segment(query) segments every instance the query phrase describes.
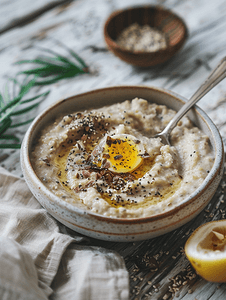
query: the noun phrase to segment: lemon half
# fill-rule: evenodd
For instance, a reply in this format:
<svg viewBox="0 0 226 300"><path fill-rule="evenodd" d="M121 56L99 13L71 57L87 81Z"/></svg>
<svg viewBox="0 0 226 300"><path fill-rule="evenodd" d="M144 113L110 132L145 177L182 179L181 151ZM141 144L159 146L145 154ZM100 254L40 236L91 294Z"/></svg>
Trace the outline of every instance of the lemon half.
<svg viewBox="0 0 226 300"><path fill-rule="evenodd" d="M198 274L202 277L208 281L215 282L226 282L226 220L222 220L218 221L212 221L205 224L197 228L189 238L185 245L185 253L190 262Z"/></svg>

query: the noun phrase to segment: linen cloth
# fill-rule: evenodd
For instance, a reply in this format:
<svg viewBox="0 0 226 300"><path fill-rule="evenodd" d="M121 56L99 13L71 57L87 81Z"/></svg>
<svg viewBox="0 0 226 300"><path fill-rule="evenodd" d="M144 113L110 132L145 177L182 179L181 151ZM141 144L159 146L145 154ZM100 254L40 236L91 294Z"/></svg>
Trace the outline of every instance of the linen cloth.
<svg viewBox="0 0 226 300"><path fill-rule="evenodd" d="M98 247L87 246L88 238L80 235L73 234L73 238L60 232L58 224L41 206L31 193L24 180L11 174L4 169L0 167L0 299L5 300L32 299L39 300L44 300L48 299L55 300L74 300L92 300L96 299L101 300L127 300L129 296L129 286L128 273L125 267L123 258L115 252Z"/></svg>

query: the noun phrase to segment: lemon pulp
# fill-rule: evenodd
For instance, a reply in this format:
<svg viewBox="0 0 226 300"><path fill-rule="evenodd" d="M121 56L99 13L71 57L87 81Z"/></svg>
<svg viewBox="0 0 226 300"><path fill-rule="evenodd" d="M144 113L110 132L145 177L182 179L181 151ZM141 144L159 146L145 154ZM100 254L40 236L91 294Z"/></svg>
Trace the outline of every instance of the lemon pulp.
<svg viewBox="0 0 226 300"><path fill-rule="evenodd" d="M212 221L205 224L196 229L187 241L185 247L185 253L187 257L198 274L208 281L217 282L226 282L226 220L221 220L219 221Z"/></svg>

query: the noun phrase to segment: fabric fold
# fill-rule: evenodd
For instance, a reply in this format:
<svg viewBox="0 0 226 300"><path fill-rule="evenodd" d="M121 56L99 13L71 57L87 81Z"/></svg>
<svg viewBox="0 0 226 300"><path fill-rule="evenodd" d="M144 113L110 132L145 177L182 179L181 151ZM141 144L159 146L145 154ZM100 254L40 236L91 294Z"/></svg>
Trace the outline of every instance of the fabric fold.
<svg viewBox="0 0 226 300"><path fill-rule="evenodd" d="M16 242L6 237L0 237L0 299L9 299L14 300L22 299L47 300L48 298L46 294L43 290L38 284L38 276L37 271L32 258L30 254L21 246Z"/></svg>
<svg viewBox="0 0 226 300"><path fill-rule="evenodd" d="M62 300L66 299L87 300L101 299L108 300L127 300L129 291L128 274L122 257L118 254L114 252L100 248L87 246L87 238L75 233L72 237L67 234L60 232L60 227L57 221L50 216L41 206L31 193L24 180L11 174L4 169L0 167L0 298L5 300L20 299L41 299ZM7 274L6 270L10 270Z"/></svg>
<svg viewBox="0 0 226 300"><path fill-rule="evenodd" d="M129 296L128 287L128 274L125 268L124 260L117 253L98 247L80 246L82 245L71 244L66 251L67 255L62 258L59 271L53 282L52 288L55 291L50 299L53 300L75 300L79 299L100 300L127 300Z"/></svg>

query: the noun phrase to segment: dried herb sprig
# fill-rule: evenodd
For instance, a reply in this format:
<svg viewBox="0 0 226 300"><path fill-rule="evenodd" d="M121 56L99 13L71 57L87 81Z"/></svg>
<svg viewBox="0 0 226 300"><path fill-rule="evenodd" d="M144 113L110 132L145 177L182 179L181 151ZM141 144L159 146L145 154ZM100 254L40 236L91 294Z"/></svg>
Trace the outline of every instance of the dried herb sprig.
<svg viewBox="0 0 226 300"><path fill-rule="evenodd" d="M71 55L75 61L70 60L66 57L59 54L49 49L41 48L45 52L51 54L51 56L41 56L36 59L32 60L22 60L15 63L18 64L36 64L37 66L35 68L19 72L19 74L32 75L36 76L36 81L35 85L47 85L52 84L60 80L74 77L80 74L89 73L88 67L85 63L75 52L70 49L67 50Z"/></svg>
<svg viewBox="0 0 226 300"><path fill-rule="evenodd" d="M0 92L0 149L17 149L21 146L19 138L12 134L5 134L8 129L20 127L29 123L34 119L26 119L26 115L24 118L24 115L37 107L44 98L48 95L50 91L45 92L37 95L35 97L24 99L24 97L36 84L36 78L29 79L27 76L26 79L21 83L16 79L10 79L13 83L13 90L17 91L15 96L10 96L7 84L6 91L4 97ZM18 117L22 115L23 121L15 123L15 121Z"/></svg>

